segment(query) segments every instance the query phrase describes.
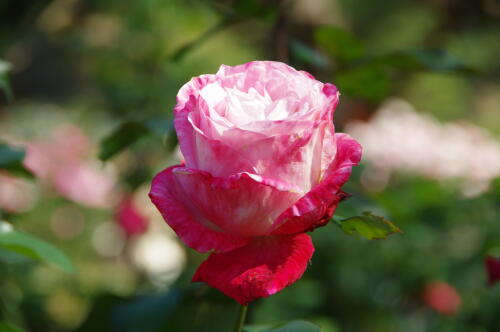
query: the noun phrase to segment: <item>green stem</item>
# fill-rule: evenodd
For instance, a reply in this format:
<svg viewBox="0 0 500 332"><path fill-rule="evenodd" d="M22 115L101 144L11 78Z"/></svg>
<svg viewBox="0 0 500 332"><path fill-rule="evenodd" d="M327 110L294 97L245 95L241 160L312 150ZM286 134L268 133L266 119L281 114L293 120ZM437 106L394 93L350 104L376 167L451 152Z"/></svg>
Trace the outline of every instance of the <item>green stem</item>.
<svg viewBox="0 0 500 332"><path fill-rule="evenodd" d="M242 305L240 307L239 305L238 316L233 332L241 332L244 325L245 320L248 307L249 306Z"/></svg>

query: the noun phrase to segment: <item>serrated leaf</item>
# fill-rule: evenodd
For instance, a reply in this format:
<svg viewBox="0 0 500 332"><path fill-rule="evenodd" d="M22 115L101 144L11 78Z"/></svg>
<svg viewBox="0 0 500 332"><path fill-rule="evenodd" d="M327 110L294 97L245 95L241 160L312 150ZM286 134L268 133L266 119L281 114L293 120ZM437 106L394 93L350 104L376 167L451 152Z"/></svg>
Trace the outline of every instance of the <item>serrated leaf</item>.
<svg viewBox="0 0 500 332"><path fill-rule="evenodd" d="M64 270L70 272L74 272L74 267L64 253L49 243L28 234L15 230L12 225L4 221L0 221L0 248L8 250L39 261L48 262L54 264Z"/></svg>
<svg viewBox="0 0 500 332"><path fill-rule="evenodd" d="M13 147L3 143L0 143L0 169L4 169L16 175L20 175L29 177L33 176L31 172L26 169L22 163L25 156L25 149L16 147Z"/></svg>
<svg viewBox="0 0 500 332"><path fill-rule="evenodd" d="M337 60L343 62L351 62L362 58L365 53L364 45L351 33L343 29L332 26L323 26L316 29L314 36L316 43L322 47L332 56Z"/></svg>
<svg viewBox="0 0 500 332"><path fill-rule="evenodd" d="M22 332L24 331L17 327L16 327L13 325L6 323L0 322L0 332Z"/></svg>
<svg viewBox="0 0 500 332"><path fill-rule="evenodd" d="M359 235L367 239L386 239L390 235L396 233L402 233L402 231L392 222L380 216L375 215L370 212L365 212L360 216L356 216L339 220L334 218L334 222L348 235Z"/></svg>
<svg viewBox="0 0 500 332"><path fill-rule="evenodd" d="M296 320L280 324L268 329L261 330L261 332L320 332L320 327L317 325L307 321L303 320Z"/></svg>

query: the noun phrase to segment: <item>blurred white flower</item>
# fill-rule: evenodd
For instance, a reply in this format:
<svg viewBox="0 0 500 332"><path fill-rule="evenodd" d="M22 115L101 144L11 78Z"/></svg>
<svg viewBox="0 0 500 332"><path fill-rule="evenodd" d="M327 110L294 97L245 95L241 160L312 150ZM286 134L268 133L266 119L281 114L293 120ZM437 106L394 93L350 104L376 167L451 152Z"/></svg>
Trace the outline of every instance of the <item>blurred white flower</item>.
<svg viewBox="0 0 500 332"><path fill-rule="evenodd" d="M362 143L364 150L364 159L370 163L362 177L363 185L372 190L381 190L387 184L389 175L396 171L402 171L438 180L443 180L456 178L461 180L462 193L467 196L476 196L487 190L490 182L500 176L500 143L485 130L472 124L464 122L442 124L430 116L416 112L411 105L402 100L394 99L384 104L369 122L351 122L345 130Z"/></svg>
<svg viewBox="0 0 500 332"><path fill-rule="evenodd" d="M175 238L163 232L149 232L139 238L133 243L132 250L132 259L135 265L146 272L152 283L159 287L172 283L180 274L185 264L186 257L184 251Z"/></svg>
<svg viewBox="0 0 500 332"><path fill-rule="evenodd" d="M149 186L143 186L136 191L134 195L134 200L139 210L150 222L147 232L131 240L131 248L130 252L132 261L137 267L145 272L153 284L159 287L164 287L175 281L182 271L186 262L186 255L185 251L178 241L174 232L170 229L156 209L152 208L152 206L147 195Z"/></svg>

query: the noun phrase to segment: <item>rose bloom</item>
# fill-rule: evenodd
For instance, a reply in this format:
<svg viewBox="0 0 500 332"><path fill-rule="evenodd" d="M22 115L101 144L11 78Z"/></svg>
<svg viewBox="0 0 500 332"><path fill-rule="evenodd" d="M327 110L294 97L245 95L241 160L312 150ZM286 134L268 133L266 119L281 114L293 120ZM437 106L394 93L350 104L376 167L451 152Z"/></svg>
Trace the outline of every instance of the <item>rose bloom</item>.
<svg viewBox="0 0 500 332"><path fill-rule="evenodd" d="M334 85L317 81L309 74L278 62L257 61L233 67L222 65L216 74L195 77L180 89L174 111L174 122L185 164L170 167L158 174L153 180L150 197L170 226L187 245L200 252L212 252L195 273L193 281L204 281L244 305L255 299L272 295L298 280L303 274L314 251L311 238L305 233L328 223L339 201L347 195L340 188L348 180L353 165L357 165L361 157L361 146L346 134L338 134L334 132L333 115L340 94Z"/></svg>

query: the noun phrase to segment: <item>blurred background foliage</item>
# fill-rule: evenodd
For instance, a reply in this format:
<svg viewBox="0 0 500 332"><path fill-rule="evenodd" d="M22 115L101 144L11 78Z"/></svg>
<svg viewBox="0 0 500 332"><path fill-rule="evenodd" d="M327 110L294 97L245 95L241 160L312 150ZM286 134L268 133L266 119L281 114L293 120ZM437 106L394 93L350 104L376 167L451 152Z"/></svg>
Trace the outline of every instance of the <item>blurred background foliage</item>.
<svg viewBox="0 0 500 332"><path fill-rule="evenodd" d="M348 131L365 145L365 158L345 189L354 196L342 203L337 214L347 217L370 210L392 219L405 231L384 241L370 241L348 236L332 224L312 233L317 251L302 280L271 298L252 303L247 321L257 329L296 319L308 319L326 332L349 331L496 331L500 325L500 287L489 287L483 258L500 246L500 42L500 4L494 0L378 0L274 0L145 0L141 1L55 0L2 0L0 8L0 221L0 296L0 331L228 331L233 324L237 307L232 300L203 285L190 283L190 277L204 257L180 244L147 199L149 181L156 172L180 160L171 119L177 90L194 75L215 72L220 64L234 65L254 60L280 60L313 74L320 80L337 84L343 96L334 118L338 131Z"/></svg>

